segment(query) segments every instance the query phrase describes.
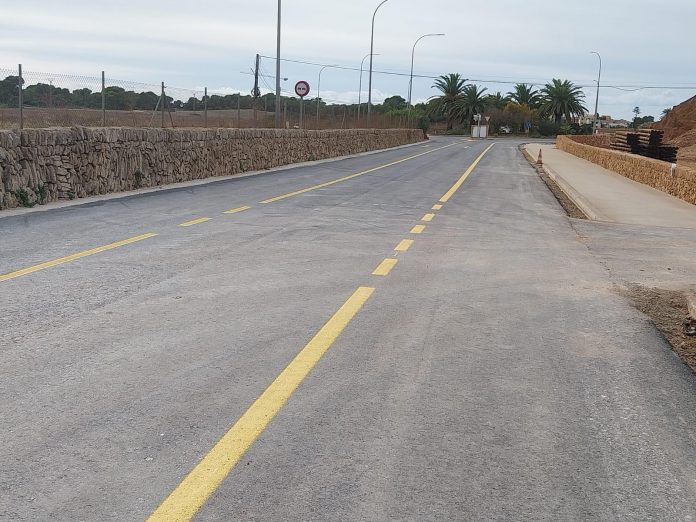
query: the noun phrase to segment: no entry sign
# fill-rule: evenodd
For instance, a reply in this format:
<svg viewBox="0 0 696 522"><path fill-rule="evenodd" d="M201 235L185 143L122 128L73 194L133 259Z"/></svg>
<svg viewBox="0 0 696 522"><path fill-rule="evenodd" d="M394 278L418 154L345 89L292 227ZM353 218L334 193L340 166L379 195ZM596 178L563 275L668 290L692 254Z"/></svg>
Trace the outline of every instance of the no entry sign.
<svg viewBox="0 0 696 522"><path fill-rule="evenodd" d="M301 98L303 98L308 95L310 91L310 87L307 81L298 81L295 86L295 93Z"/></svg>

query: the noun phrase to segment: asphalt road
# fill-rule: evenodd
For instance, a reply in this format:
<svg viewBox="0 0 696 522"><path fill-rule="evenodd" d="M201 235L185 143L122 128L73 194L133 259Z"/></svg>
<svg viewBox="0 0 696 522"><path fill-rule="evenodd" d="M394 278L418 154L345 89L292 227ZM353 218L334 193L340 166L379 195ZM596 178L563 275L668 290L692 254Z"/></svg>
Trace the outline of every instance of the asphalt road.
<svg viewBox="0 0 696 522"><path fill-rule="evenodd" d="M614 291L610 270L576 230L581 224L569 219L511 141L482 143L438 137L427 144L262 175L0 219L0 520L29 520L203 520L696 520L696 380L650 323Z"/></svg>

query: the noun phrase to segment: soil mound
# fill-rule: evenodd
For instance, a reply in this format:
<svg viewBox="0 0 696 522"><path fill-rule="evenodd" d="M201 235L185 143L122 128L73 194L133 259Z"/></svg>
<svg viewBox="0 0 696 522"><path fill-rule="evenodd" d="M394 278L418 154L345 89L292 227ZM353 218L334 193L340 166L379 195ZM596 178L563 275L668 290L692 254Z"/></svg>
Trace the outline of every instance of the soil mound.
<svg viewBox="0 0 696 522"><path fill-rule="evenodd" d="M664 142L679 146L678 162L693 164L696 160L696 95L673 108L668 115L651 127L664 131Z"/></svg>

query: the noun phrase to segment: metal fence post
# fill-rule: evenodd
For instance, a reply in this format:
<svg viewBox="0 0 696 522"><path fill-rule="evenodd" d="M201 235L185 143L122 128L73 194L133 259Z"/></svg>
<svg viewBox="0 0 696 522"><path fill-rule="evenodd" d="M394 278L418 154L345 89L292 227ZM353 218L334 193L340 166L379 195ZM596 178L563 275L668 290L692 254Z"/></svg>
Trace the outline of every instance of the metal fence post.
<svg viewBox="0 0 696 522"><path fill-rule="evenodd" d="M105 86L105 71L102 71L101 76L101 94L102 122L102 126L106 128L106 109Z"/></svg>
<svg viewBox="0 0 696 522"><path fill-rule="evenodd" d="M18 93L19 115L19 126L20 132L23 128L24 123L23 118L23 81L22 68L22 64L18 64Z"/></svg>
<svg viewBox="0 0 696 522"><path fill-rule="evenodd" d="M237 96L238 96L237 101L237 128L241 128L241 92L239 92Z"/></svg>
<svg viewBox="0 0 696 522"><path fill-rule="evenodd" d="M164 128L165 124L165 86L164 82L161 82L161 108L160 106L161 112L161 127Z"/></svg>
<svg viewBox="0 0 696 522"><path fill-rule="evenodd" d="M204 125L207 129L208 125L208 100L207 87L205 87L204 90Z"/></svg>

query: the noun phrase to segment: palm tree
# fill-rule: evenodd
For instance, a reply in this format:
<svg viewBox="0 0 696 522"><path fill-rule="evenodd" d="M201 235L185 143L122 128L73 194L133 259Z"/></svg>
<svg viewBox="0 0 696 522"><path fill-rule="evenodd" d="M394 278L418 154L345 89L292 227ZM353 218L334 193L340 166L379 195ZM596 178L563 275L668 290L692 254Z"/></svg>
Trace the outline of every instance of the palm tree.
<svg viewBox="0 0 696 522"><path fill-rule="evenodd" d="M510 96L504 96L499 91L493 94L489 94L485 99L487 107L502 110L505 108L510 101Z"/></svg>
<svg viewBox="0 0 696 522"><path fill-rule="evenodd" d="M457 100L461 98L466 80L457 73L453 73L446 75L442 75L435 80L433 87L438 89L442 93L440 96L432 97L428 104L429 113L440 113L444 115L447 121L447 130L451 130L456 117L455 112L455 105Z"/></svg>
<svg viewBox="0 0 696 522"><path fill-rule="evenodd" d="M478 86L470 83L463 88L461 97L455 102L455 113L458 119L463 123L469 123L475 114L483 112L486 106L486 98L484 95L488 88L483 88L479 90Z"/></svg>
<svg viewBox="0 0 696 522"><path fill-rule="evenodd" d="M542 97L541 109L544 115L553 116L555 123L560 123L564 117L569 124L574 116L580 116L588 111L583 102L585 96L580 87L576 86L571 82L567 80L562 81L558 79L553 79L551 83L547 83L541 91Z"/></svg>
<svg viewBox="0 0 696 522"><path fill-rule="evenodd" d="M661 119L663 119L667 116L669 115L672 110L671 108L667 108L663 110L661 115Z"/></svg>
<svg viewBox="0 0 696 522"><path fill-rule="evenodd" d="M534 89L533 85L529 85L522 83L515 85L514 90L508 93L510 100L519 105L525 105L531 108L539 108L542 100L538 90Z"/></svg>

